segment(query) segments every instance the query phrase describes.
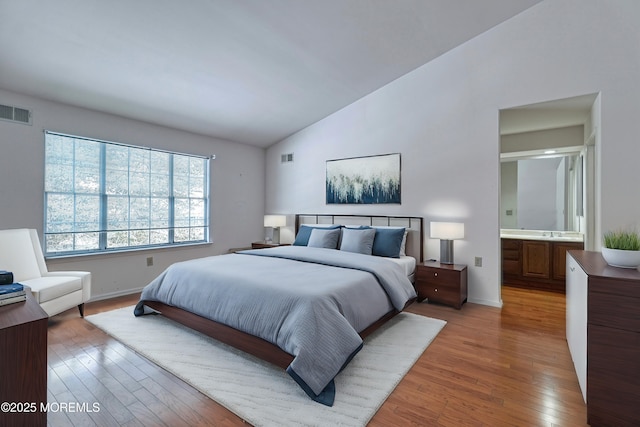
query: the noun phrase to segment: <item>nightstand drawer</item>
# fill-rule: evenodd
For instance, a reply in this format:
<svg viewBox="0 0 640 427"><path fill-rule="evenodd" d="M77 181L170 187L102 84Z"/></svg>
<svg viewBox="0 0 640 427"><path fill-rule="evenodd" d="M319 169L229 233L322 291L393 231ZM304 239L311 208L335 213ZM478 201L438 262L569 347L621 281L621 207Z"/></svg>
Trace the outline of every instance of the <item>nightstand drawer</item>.
<svg viewBox="0 0 640 427"><path fill-rule="evenodd" d="M426 267L418 269L418 279L423 280L435 285L444 286L452 286L456 288L459 286L460 278L460 272L452 270L448 270L437 268Z"/></svg>
<svg viewBox="0 0 640 427"><path fill-rule="evenodd" d="M444 304L457 306L459 304L460 292L458 286L453 287L441 286L436 285L428 283L428 284L422 286L421 293L423 293L429 301L442 303Z"/></svg>

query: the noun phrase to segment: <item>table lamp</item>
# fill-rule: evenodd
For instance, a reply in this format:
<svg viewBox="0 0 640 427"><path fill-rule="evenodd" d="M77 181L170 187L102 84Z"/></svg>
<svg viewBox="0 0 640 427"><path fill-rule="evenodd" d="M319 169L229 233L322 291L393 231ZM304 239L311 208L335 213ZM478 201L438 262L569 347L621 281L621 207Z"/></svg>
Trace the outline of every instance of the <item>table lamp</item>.
<svg viewBox="0 0 640 427"><path fill-rule="evenodd" d="M280 240L279 232L279 228L286 226L286 215L264 215L264 226L267 230L265 234L265 242L275 244L279 244Z"/></svg>
<svg viewBox="0 0 640 427"><path fill-rule="evenodd" d="M454 264L454 259L453 240L464 238L464 223L444 222L430 222L430 237L434 239L440 239L440 263L447 264Z"/></svg>

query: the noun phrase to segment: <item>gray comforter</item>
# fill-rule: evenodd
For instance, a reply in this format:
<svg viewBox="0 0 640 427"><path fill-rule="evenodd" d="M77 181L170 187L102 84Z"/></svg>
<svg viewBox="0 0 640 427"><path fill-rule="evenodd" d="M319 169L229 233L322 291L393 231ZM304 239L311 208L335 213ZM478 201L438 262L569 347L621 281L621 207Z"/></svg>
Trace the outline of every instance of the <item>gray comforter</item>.
<svg viewBox="0 0 640 427"><path fill-rule="evenodd" d="M399 265L382 258L334 250L294 246L287 246L191 260L174 264L144 288L135 312L136 316L144 314L143 301L152 300L178 307L259 337L277 345L295 357L287 371L313 400L332 406L335 391L333 379L362 347L362 340L358 333L393 308L401 311L408 300L416 296L413 287Z"/></svg>

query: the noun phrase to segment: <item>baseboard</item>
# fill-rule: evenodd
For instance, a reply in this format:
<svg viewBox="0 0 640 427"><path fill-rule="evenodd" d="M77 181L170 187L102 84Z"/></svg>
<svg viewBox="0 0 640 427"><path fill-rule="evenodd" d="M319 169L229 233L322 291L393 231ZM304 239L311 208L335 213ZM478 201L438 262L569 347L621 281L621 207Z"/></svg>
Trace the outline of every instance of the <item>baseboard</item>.
<svg viewBox="0 0 640 427"><path fill-rule="evenodd" d="M118 291L91 297L89 302L94 302L113 298L132 294L141 292L144 287L130 289L122 290Z"/></svg>
<svg viewBox="0 0 640 427"><path fill-rule="evenodd" d="M503 304L501 300L499 301L486 300L482 299L477 299L469 298L468 297L467 302L489 306L498 308L502 308Z"/></svg>

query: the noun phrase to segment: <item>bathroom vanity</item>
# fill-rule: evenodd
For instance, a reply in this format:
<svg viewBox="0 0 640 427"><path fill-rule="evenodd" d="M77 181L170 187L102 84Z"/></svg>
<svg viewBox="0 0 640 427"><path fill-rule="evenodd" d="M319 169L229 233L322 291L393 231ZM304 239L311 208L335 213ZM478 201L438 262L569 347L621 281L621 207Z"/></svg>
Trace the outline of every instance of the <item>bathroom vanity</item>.
<svg viewBox="0 0 640 427"><path fill-rule="evenodd" d="M502 260L503 285L513 286L526 288L547 290L564 293L565 289L566 267L566 254L568 250L583 250L583 237L581 233L571 232L566 232L527 230L501 230Z"/></svg>

